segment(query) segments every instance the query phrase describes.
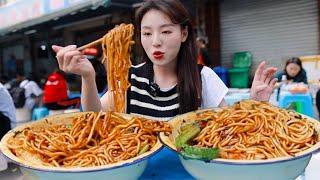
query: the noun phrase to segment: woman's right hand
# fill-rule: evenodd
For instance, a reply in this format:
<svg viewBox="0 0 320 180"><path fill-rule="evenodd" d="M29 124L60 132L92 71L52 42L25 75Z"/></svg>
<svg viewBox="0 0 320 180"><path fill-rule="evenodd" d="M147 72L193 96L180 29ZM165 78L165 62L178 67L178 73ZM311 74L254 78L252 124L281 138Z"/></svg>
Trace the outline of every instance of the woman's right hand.
<svg viewBox="0 0 320 180"><path fill-rule="evenodd" d="M95 77L95 71L92 65L85 55L81 54L81 52L76 49L76 45L71 45L64 47L53 45L52 48L56 53L56 57L58 61L59 67L59 68L65 72L70 73L76 74L81 76L84 78Z"/></svg>

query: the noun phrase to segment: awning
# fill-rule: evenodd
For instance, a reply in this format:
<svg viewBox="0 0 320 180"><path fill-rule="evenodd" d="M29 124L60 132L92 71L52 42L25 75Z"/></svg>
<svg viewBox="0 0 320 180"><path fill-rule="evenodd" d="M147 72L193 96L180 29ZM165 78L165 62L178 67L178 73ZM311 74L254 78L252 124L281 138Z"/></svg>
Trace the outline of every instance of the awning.
<svg viewBox="0 0 320 180"><path fill-rule="evenodd" d="M0 35L4 35L8 33L17 31L17 30L38 24L51 20L54 20L66 15L75 13L79 11L83 11L89 9L94 9L100 6L108 6L111 0L29 0L27 1L23 0L19 0L14 3L0 8L0 17L1 21L0 26Z"/></svg>

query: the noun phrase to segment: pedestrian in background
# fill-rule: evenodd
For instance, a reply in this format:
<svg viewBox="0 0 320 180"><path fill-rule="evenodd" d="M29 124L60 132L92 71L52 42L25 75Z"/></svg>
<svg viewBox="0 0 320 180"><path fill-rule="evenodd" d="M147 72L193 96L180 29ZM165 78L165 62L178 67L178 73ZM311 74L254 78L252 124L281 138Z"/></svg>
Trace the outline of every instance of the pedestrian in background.
<svg viewBox="0 0 320 180"><path fill-rule="evenodd" d="M0 141L4 135L11 129L11 123L15 122L16 121L15 108L13 101L8 91L3 85L0 81ZM0 171L7 169L7 160L1 152L0 153Z"/></svg>
<svg viewBox="0 0 320 180"><path fill-rule="evenodd" d="M23 107L32 111L32 109L40 104L41 100L41 96L43 92L42 90L37 83L34 75L32 74L34 73L30 73L29 76L20 83L19 87L25 89L25 99L26 97L25 103Z"/></svg>
<svg viewBox="0 0 320 180"><path fill-rule="evenodd" d="M211 66L211 62L209 53L207 48L206 41L204 37L197 37L196 42L197 50L198 54L197 57L197 63L202 65L210 67Z"/></svg>
<svg viewBox="0 0 320 180"><path fill-rule="evenodd" d="M0 140L11 128L11 122L15 122L16 120L15 111L15 107L12 99L8 91L3 85L4 84L0 83Z"/></svg>
<svg viewBox="0 0 320 180"><path fill-rule="evenodd" d="M282 81L299 83L300 82L307 84L307 78L306 71L303 69L301 60L297 57L294 57L287 60L285 66L283 70L275 75L279 82Z"/></svg>

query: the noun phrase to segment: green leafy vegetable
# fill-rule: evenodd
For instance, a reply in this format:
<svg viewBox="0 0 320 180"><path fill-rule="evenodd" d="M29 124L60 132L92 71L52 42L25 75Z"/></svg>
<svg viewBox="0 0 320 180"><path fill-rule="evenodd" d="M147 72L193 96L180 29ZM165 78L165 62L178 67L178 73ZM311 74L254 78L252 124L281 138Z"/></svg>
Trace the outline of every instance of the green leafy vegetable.
<svg viewBox="0 0 320 180"><path fill-rule="evenodd" d="M175 140L175 144L178 150L182 156L186 159L194 159L206 161L210 161L211 160L219 157L219 149L217 148L207 148L201 147L191 146L187 143L189 143L200 133L201 129L205 127L207 123L207 120L202 120L204 121L200 121L183 125L180 129L181 133L177 136Z"/></svg>
<svg viewBox="0 0 320 180"><path fill-rule="evenodd" d="M182 148L182 151L180 152L183 157L187 159L194 159L206 161L210 161L211 160L219 157L219 149L217 148L208 148L198 147L186 145Z"/></svg>
<svg viewBox="0 0 320 180"><path fill-rule="evenodd" d="M184 130L175 138L176 147L179 148L183 147L187 142L191 140L199 134L201 130L199 126L195 123L194 124L186 125L186 127L182 128Z"/></svg>

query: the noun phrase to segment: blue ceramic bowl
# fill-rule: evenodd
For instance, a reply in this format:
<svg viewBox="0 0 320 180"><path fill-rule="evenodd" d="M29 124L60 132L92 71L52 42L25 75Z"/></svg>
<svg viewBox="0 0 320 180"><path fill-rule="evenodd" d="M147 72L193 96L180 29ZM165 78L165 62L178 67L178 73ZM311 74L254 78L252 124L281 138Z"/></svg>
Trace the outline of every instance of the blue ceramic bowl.
<svg viewBox="0 0 320 180"><path fill-rule="evenodd" d="M0 144L0 148L2 152L8 159L14 163L19 165L21 170L24 175L25 179L34 179L57 180L91 180L120 179L138 179L145 169L147 165L148 158L154 155L161 150L163 146L159 140L153 148L149 151L143 154L133 158L123 161L107 165L102 166L90 167L68 168L56 167L50 167L44 166L40 163L30 157L30 159L21 159L15 156L8 148L6 144L9 137L13 136L15 132L23 129L27 127L43 127L47 124L46 120L52 123L70 123L72 118L72 117L82 114L80 113L70 113L68 114L63 114L49 117L42 120L37 121L26 124L18 127L8 132L2 139ZM129 118L129 115L123 115Z"/></svg>
<svg viewBox="0 0 320 180"><path fill-rule="evenodd" d="M312 154L318 152L320 148L320 141L309 149L296 155L295 157L286 157L264 160L239 160L223 159L219 158L206 162L199 160L184 159L181 155L180 158L181 162L186 170L194 177L198 179L237 180L285 180L293 180L301 174L303 173L310 160ZM195 119L196 113L207 110L200 110L198 111L192 112L178 116L169 121L173 128L172 134L159 133L160 139L162 143L174 151L177 152L174 142L175 137L178 135L178 131L183 123L184 120L190 120ZM320 134L320 123L316 120L309 118L307 120L313 121L317 127L318 134Z"/></svg>

